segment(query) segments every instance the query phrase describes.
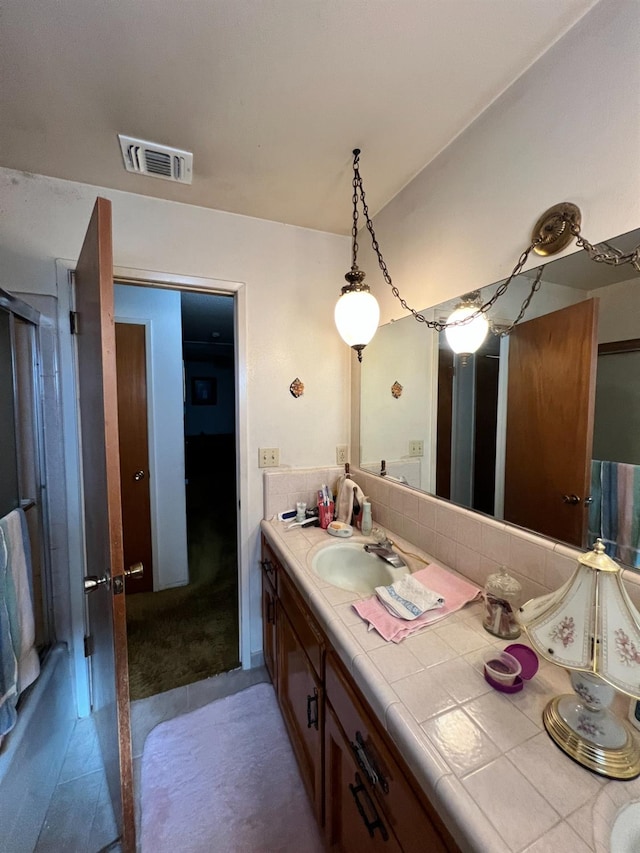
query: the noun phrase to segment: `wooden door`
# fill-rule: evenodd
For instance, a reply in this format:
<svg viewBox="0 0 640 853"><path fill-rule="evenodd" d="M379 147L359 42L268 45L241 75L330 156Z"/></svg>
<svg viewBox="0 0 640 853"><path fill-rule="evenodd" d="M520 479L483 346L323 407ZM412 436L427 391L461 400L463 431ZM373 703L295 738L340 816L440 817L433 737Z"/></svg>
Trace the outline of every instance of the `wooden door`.
<svg viewBox="0 0 640 853"><path fill-rule="evenodd" d="M118 437L115 338L113 315L113 272L111 234L111 204L107 199L97 198L76 271L77 350L85 538L87 573L99 582L88 594L89 627L94 645L91 661L93 710L117 826L125 853L135 852L135 833L126 631Z"/></svg>
<svg viewBox="0 0 640 853"><path fill-rule="evenodd" d="M130 566L139 562L145 567L142 575L126 578L126 593L153 591L153 583L148 434L145 325L129 323L115 323L117 379L119 443L123 534L124 566Z"/></svg>
<svg viewBox="0 0 640 853"><path fill-rule="evenodd" d="M589 497L593 431L597 348L597 302L591 299L518 325L510 335L507 419L505 502L505 520L582 548L586 543L588 508L584 501Z"/></svg>

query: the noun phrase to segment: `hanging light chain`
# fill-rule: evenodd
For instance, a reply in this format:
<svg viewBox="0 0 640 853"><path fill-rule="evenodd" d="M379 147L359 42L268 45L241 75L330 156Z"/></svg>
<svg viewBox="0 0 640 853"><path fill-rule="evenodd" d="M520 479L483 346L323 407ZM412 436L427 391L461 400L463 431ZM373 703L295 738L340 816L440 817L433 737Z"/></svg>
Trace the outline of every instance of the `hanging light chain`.
<svg viewBox="0 0 640 853"><path fill-rule="evenodd" d="M353 208L352 233L352 270L357 269L357 255L359 246L357 241L358 229L358 219L359 217L357 205L358 199L358 185L357 176L359 175L358 166L360 150L355 148L354 153L354 175L352 181L353 192L352 196Z"/></svg>
<svg viewBox="0 0 640 853"><path fill-rule="evenodd" d="M359 151L354 152L354 176L353 180L354 192L354 208L357 191L359 193L366 225L371 237L372 247L377 257L378 263L384 279L391 289L394 296L405 310L411 313L414 319L439 332L449 327L468 324L477 317L486 313L505 292L513 279L520 274L532 250L542 242L542 238L536 238L522 253L509 277L499 286L493 296L486 302L479 307L477 311L462 320L449 323L445 321L429 320L421 313L407 304L401 296L397 287L393 283L380 249L369 213L362 180L359 169ZM514 325L522 319L534 293L539 287L542 267L528 296L524 301L517 319L509 328L497 333L505 336L512 330ZM354 228L356 223L356 214L354 214Z"/></svg>
<svg viewBox="0 0 640 853"><path fill-rule="evenodd" d="M592 261L614 266L619 266L627 264L633 265L636 270L640 271L640 245L629 253L624 253L612 247L610 254L598 249L581 235L580 226L574 223L570 223L570 228L571 232L576 238L576 242L578 246L586 251Z"/></svg>

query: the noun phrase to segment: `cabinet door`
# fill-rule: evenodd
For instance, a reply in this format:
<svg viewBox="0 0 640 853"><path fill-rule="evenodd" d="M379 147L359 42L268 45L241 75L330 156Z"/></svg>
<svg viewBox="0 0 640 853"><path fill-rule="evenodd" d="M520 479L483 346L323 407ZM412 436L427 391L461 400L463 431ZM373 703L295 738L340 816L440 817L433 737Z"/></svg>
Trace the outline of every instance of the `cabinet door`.
<svg viewBox="0 0 640 853"><path fill-rule="evenodd" d="M280 607L276 624L277 636L277 648L278 698L299 767L319 824L322 825L322 752L323 694L321 685L284 610Z"/></svg>
<svg viewBox="0 0 640 853"><path fill-rule="evenodd" d="M262 610L263 632L263 652L265 665L274 684L276 683L277 676L276 663L276 613L277 601L274 588L263 570L262 583Z"/></svg>
<svg viewBox="0 0 640 853"><path fill-rule="evenodd" d="M389 829L366 781L362 770L356 762L350 744L345 740L331 708L327 705L325 719L325 840L328 850L359 853L363 851L389 851L393 853L401 850L393 834Z"/></svg>
<svg viewBox="0 0 640 853"><path fill-rule="evenodd" d="M385 820L389 831L393 832L405 853L445 853L459 850L433 808L418 792L418 785L413 786L409 781L410 774L384 731L379 728L371 714L349 682L349 676L333 654L327 656L325 678L327 712L334 711L345 735L345 739L360 770L360 774L370 783L372 798Z"/></svg>

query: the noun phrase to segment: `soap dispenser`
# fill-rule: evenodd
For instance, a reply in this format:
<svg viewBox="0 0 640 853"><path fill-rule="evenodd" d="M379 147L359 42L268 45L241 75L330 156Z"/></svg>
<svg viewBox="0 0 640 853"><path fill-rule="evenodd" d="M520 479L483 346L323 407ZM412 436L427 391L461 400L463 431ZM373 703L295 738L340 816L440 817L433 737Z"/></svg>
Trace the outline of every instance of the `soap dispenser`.
<svg viewBox="0 0 640 853"><path fill-rule="evenodd" d="M363 502L361 525L361 531L363 535L368 536L371 534L372 528L372 514L371 505L368 499L365 498Z"/></svg>
<svg viewBox="0 0 640 853"><path fill-rule="evenodd" d="M515 615L519 607L522 590L521 584L514 578L509 575L506 569L503 565L499 571L488 576L484 589L485 613L482 626L490 633L504 639L515 639L520 635L521 631Z"/></svg>

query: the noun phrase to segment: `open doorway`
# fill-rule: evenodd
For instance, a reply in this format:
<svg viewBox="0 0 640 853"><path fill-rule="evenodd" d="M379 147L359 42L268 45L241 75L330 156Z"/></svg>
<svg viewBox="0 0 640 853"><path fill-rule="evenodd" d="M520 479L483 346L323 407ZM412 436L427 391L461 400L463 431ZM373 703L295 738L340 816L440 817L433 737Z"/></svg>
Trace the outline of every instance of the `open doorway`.
<svg viewBox="0 0 640 853"><path fill-rule="evenodd" d="M127 589L127 630L131 700L141 699L239 667L238 569L235 424L235 346L234 297L230 295L118 284L115 288L116 326L137 327L143 353L119 359L118 380L120 386L144 388L143 392L121 394L125 411L120 422L134 422L148 438L148 453L135 458L123 448L135 430L133 424L120 437L125 566L142 560L135 550L144 539L141 490L149 493L149 537L152 555L145 567L145 584L133 578ZM132 415L136 395L141 413ZM127 489L135 496L127 502ZM149 421L140 427L144 414Z"/></svg>

